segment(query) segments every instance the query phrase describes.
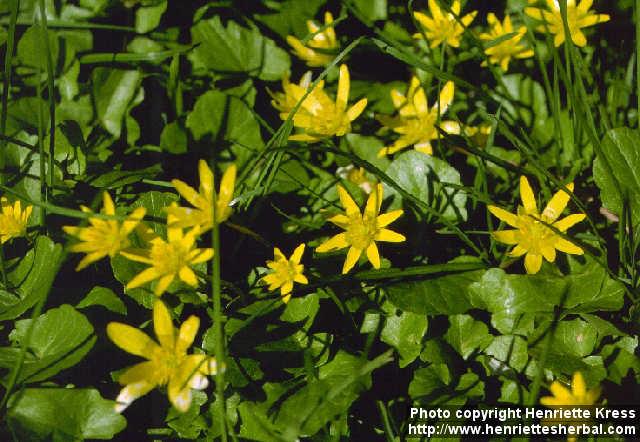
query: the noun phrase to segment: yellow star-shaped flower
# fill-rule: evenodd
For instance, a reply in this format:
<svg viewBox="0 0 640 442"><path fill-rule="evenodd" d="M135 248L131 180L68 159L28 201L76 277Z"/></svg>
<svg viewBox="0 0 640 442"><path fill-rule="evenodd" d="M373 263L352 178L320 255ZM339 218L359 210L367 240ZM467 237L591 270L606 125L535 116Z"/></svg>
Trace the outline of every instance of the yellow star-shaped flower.
<svg viewBox="0 0 640 442"><path fill-rule="evenodd" d="M336 100L334 101L321 89L316 89L306 97L293 118L293 125L303 131L290 136L288 140L313 142L334 136L342 136L350 132L352 123L364 110L367 104L367 99L363 98L347 109L350 87L350 75L347 65L340 65L339 78ZM291 88L291 95L297 104L307 91L303 87ZM280 118L287 119L289 114L282 113Z"/></svg>
<svg viewBox="0 0 640 442"><path fill-rule="evenodd" d="M63 231L81 241L69 247L72 252L87 253L77 266L76 271L82 270L90 264L99 260L106 256L113 258L119 253L130 246L129 235L138 225L146 213L146 208L140 207L134 210L123 223L117 220L103 219L94 216L89 218L89 226L85 227L71 226L63 226ZM103 194L103 206L101 213L111 216L115 215L115 204L106 190ZM92 213L90 208L81 205L81 210L86 213Z"/></svg>
<svg viewBox="0 0 640 442"><path fill-rule="evenodd" d="M533 57L534 51L520 44L521 40L526 33L526 26L521 26L515 32L508 14L501 23L493 13L488 13L487 20L490 26L489 32L480 34L480 39L490 43L484 52L488 57L490 63L495 64L499 64L503 71L507 71L512 57L523 59L524 58ZM487 66L486 59L481 65ZM511 34L512 36L506 37Z"/></svg>
<svg viewBox="0 0 640 442"><path fill-rule="evenodd" d="M196 275L191 267L196 264L208 261L213 257L214 251L210 248L196 248L196 239L200 233L198 225L185 234L182 229L169 227L167 231L167 241L157 236L150 240L151 250L122 251L121 254L130 260L147 264L151 266L137 275L126 285L126 289L132 289L157 279L158 282L153 292L159 297L166 290L176 277L192 287L196 287L198 283Z"/></svg>
<svg viewBox="0 0 640 442"><path fill-rule="evenodd" d="M378 184L375 189L369 196L363 214L347 191L339 185L337 188L341 203L345 210L344 214L335 215L328 220L345 230L345 232L337 234L316 248L316 252L323 253L349 247L343 267L342 273L346 275L354 266L364 251L369 261L376 269L380 269L380 258L376 241L385 242L403 242L406 238L402 235L385 228L403 214L403 210L399 209L385 214L380 214L383 195L383 184Z"/></svg>
<svg viewBox="0 0 640 442"><path fill-rule="evenodd" d="M600 395L600 387L588 391L584 378L580 372L574 372L570 390L565 387L557 380L552 383L550 390L553 396L547 396L540 398L540 404L551 407L574 406L587 406L595 404Z"/></svg>
<svg viewBox="0 0 640 442"><path fill-rule="evenodd" d="M411 79L406 95L395 89L391 91L392 102L398 113L395 117L381 116L377 118L384 126L401 135L391 146L381 148L378 153L378 158L393 154L404 149L409 146L413 146L415 150L431 155L433 151L431 141L438 138L437 124L439 117L444 114L453 100L454 94L454 83L450 81L446 83L440 93L438 102L429 108L425 92L420 84L420 80L415 76ZM456 123L449 121L439 121L443 127Z"/></svg>
<svg viewBox="0 0 640 442"><path fill-rule="evenodd" d="M33 209L31 205L27 206L22 211L21 203L18 199L12 205L6 197L1 197L0 202L1 209L0 216L0 244L3 244L12 239L26 235L27 225Z"/></svg>
<svg viewBox="0 0 640 442"><path fill-rule="evenodd" d="M308 284L307 278L303 275L304 267L300 262L305 248L305 244L300 244L294 251L288 260L278 247L274 248L274 261L267 261L267 267L272 270L262 278L262 281L269 284L269 290L273 291L280 288L283 303L287 303L291 297L294 281L303 284Z"/></svg>
<svg viewBox="0 0 640 442"><path fill-rule="evenodd" d="M281 119L286 120L291 112L297 104L300 97L304 96L312 82L312 75L311 71L307 71L301 78L299 84L291 83L287 75L282 81L283 92L279 92L273 93L269 91L272 98L271 105L280 112ZM324 80L321 80L310 93L310 95L316 94L316 99L322 99L324 84Z"/></svg>
<svg viewBox="0 0 640 442"><path fill-rule="evenodd" d="M418 23L422 27L422 32L416 33L412 36L418 39L422 39L424 34L428 40L432 49L444 43L448 46L456 48L460 46L460 38L466 29L475 18L477 11L474 11L461 17L461 4L459 0L454 0L451 8L451 12L442 11L436 0L428 0L428 6L431 17L421 12L414 12L414 16Z"/></svg>
<svg viewBox="0 0 640 442"><path fill-rule="evenodd" d="M562 233L566 232L569 228L585 219L586 214L572 214L558 220L558 218L566 207L570 197L564 190L560 190L554 195L541 214L538 211L535 198L529 182L525 176L520 177L520 194L523 205L518 208L517 214L513 214L505 210L495 206L488 207L492 214L516 229L510 230L495 231L491 234L497 241L515 246L509 254L514 257L525 255L525 266L527 273L534 274L538 272L541 266L543 257L549 262L554 262L556 257L556 250L569 254L575 254L580 255L584 253L582 248L565 239L546 225L550 225ZM571 183L566 186L569 191L573 191L574 185Z"/></svg>
<svg viewBox="0 0 640 442"><path fill-rule="evenodd" d="M600 23L606 22L610 20L610 16L606 14L597 14L590 10L594 0L583 0L576 6L576 0L567 0L567 22L572 42L580 47L584 47L587 41L582 29ZM560 5L557 0L546 0L548 9L536 7L529 7L525 8L525 13L534 19L544 22L537 27L538 32L549 33L554 35L554 44L557 48L566 40L565 31ZM538 2L534 0L530 0L529 3L534 4Z"/></svg>
<svg viewBox="0 0 640 442"><path fill-rule="evenodd" d="M333 21L333 15L329 12L325 12L324 17L324 30L315 22L311 20L307 20L307 28L312 36L305 44L294 36L289 35L286 39L289 44L294 50L297 57L305 61L308 66L313 67L320 67L329 64L333 59L339 47L334 28Z"/></svg>
<svg viewBox="0 0 640 442"><path fill-rule="evenodd" d="M213 227L213 208L214 176L206 161L200 160L198 165L200 180L199 192L181 180L175 179L171 182L180 195L194 207L185 207L179 206L175 203L165 209L168 214L168 226L178 228L184 228L196 226L200 227L200 233L204 233ZM237 168L233 163L225 171L222 178L219 192L216 198L216 206L215 220L218 225L227 220L232 212L230 205L234 191Z"/></svg>
<svg viewBox="0 0 640 442"><path fill-rule="evenodd" d="M147 359L147 361L139 363L129 368L118 377L118 382L124 387L117 396L115 410L121 413L136 399L146 394L153 388L167 386L168 399L179 412L185 412L189 409L192 398L191 389L201 390L208 386L207 375L215 375L217 371L216 360L203 354L186 354L192 344L199 329L199 319L195 316L190 317L176 330L173 326L170 313L167 308L160 300L156 300L153 307L153 324L158 343L138 329L122 323L112 322L107 325L107 335L119 347L127 352Z"/></svg>

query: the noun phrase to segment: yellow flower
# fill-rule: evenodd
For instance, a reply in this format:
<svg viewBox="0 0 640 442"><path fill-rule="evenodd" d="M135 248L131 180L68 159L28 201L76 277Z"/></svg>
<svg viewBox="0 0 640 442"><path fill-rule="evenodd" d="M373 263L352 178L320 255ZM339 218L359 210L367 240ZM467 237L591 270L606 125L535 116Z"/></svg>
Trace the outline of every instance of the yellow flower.
<svg viewBox="0 0 640 442"><path fill-rule="evenodd" d="M489 32L480 34L480 39L487 42L491 42L484 52L488 57L490 63L500 65L503 71L507 72L511 58L527 58L533 56L535 52L519 43L527 31L525 26L519 27L517 31L514 31L510 18L507 14L501 24L494 14L490 12L487 17L490 28ZM481 65L487 66L486 59ZM500 39L499 43L494 42Z"/></svg>
<svg viewBox="0 0 640 442"><path fill-rule="evenodd" d="M280 111L280 115L283 120L287 119L289 114L295 107L299 100L307 91L312 81L312 74L310 70L301 77L299 84L291 84L287 75L282 81L283 92L279 92L275 93L269 92L272 97L271 105L279 111ZM310 95L316 95L317 100L323 92L324 80L321 80L310 93Z"/></svg>
<svg viewBox="0 0 640 442"><path fill-rule="evenodd" d="M370 194L372 192L377 181L368 177L366 171L363 167L356 168L353 164L349 164L351 165L339 167L336 171L336 175L342 179L346 180L356 185L361 189L367 194Z"/></svg>
<svg viewBox="0 0 640 442"><path fill-rule="evenodd" d="M146 394L153 388L167 386L168 399L179 412L185 412L189 409L192 398L191 389L204 389L209 385L206 376L217 374L217 365L215 359L202 354L186 354L192 344L199 328L199 319L195 316L189 317L178 330L173 327L171 316L166 306L161 301L156 300L153 307L153 321L154 331L159 343L155 341L138 329L122 323L112 322L107 325L107 335L119 347L127 352L147 359L147 361L139 363L129 368L119 376L118 381L124 387L117 396L115 410L121 413L136 399Z"/></svg>
<svg viewBox="0 0 640 442"><path fill-rule="evenodd" d="M450 81L446 83L439 95L439 101L429 108L425 92L420 84L420 80L414 76L410 82L406 95L396 90L391 90L391 96L394 106L398 111L398 115L394 117L382 116L378 118L381 123L401 136L390 146L381 148L378 153L378 158L398 152L413 144L415 150L431 155L433 151L430 141L438 138L438 131L436 127L439 117L444 114L453 100L454 94L454 83ZM441 125L447 125L454 122L441 121Z"/></svg>
<svg viewBox="0 0 640 442"><path fill-rule="evenodd" d="M357 262L364 251L369 261L376 269L380 269L380 255L375 241L388 242L403 242L406 238L402 235L385 228L403 214L403 210L399 209L385 214L379 214L383 197L383 184L378 184L375 190L369 195L363 214L345 189L339 185L337 188L341 203L345 210L344 214L335 215L328 220L345 230L345 232L337 234L316 248L317 252L322 253L349 247L343 267L342 273L347 274Z"/></svg>
<svg viewBox="0 0 640 442"><path fill-rule="evenodd" d="M304 267L300 262L306 245L303 243L296 248L288 260L278 247L274 248L274 261L267 261L267 265L272 271L261 279L269 285L269 290L273 291L280 288L282 299L285 304L289 301L294 282L302 284L307 284L308 280L303 274Z"/></svg>
<svg viewBox="0 0 640 442"><path fill-rule="evenodd" d="M325 12L324 18L325 22L323 31L318 24L311 20L307 20L307 27L312 37L305 44L295 37L290 35L286 39L289 44L294 50L298 58L304 60L309 67L318 67L327 65L332 61L336 52L339 47L336 37L333 25L333 15L329 12Z"/></svg>
<svg viewBox="0 0 640 442"><path fill-rule="evenodd" d="M464 31L475 18L477 11L474 11L460 18L461 8L461 4L459 0L454 0L451 8L451 12L442 11L436 0L428 0L428 7L432 17L420 12L414 12L414 17L422 28L423 32L415 33L413 37L419 39L423 39L423 33L429 41L431 48L435 48L444 42L446 45L457 48L460 44L460 38Z"/></svg>
<svg viewBox="0 0 640 442"><path fill-rule="evenodd" d="M200 160L198 165L199 169L200 183L199 192L180 180L176 179L172 180L172 184L179 194L195 208L179 206L175 203L165 209L168 214L168 223L169 227L182 228L200 226L200 233L204 233L213 227L213 208L214 176L206 161ZM222 178L219 193L216 198L216 208L215 219L218 224L228 219L232 212L230 205L234 192L236 173L236 167L233 163L225 171Z"/></svg>
<svg viewBox="0 0 640 442"><path fill-rule="evenodd" d="M77 266L76 271L82 270L90 264L99 260L106 256L113 258L124 249L130 246L129 235L138 225L146 213L146 208L140 207L134 210L123 223L117 220L103 219L91 216L88 220L89 226L85 227L69 226L63 226L64 231L80 240L80 242L72 245L69 249L73 252L87 253ZM107 215L115 216L115 205L109 194L106 190L103 194L103 206L101 213ZM90 208L81 205L81 210L86 213L92 213Z"/></svg>
<svg viewBox="0 0 640 442"><path fill-rule="evenodd" d="M482 123L478 126L462 125L458 122L454 121L443 121L441 124L443 129L447 134L458 135L465 134L476 147L484 148L491 133L492 127L490 124ZM464 147L456 146L454 149L465 151Z"/></svg>
<svg viewBox="0 0 640 442"><path fill-rule="evenodd" d="M333 136L342 136L350 132L352 123L363 111L367 104L367 99L363 98L354 105L347 109L350 86L350 77L347 65L340 65L337 95L335 102L321 89L315 90L307 96L294 116L293 121L294 126L303 129L303 133L291 135L289 139L295 141L315 142ZM298 87L293 89L291 93L297 103L305 95L306 89ZM283 113L280 118L286 119L288 115Z"/></svg>
<svg viewBox="0 0 640 442"><path fill-rule="evenodd" d="M596 14L590 10L594 0L583 0L576 6L576 0L567 0L567 22L572 42L580 47L584 47L587 42L586 38L582 31L582 28L609 21L610 16L606 14ZM546 0L548 10L543 8L529 7L525 8L525 13L534 19L544 22L536 28L540 32L554 34L554 43L556 47L561 45L566 39L564 26L560 6L557 0ZM530 0L529 4L537 2Z"/></svg>
<svg viewBox="0 0 640 442"><path fill-rule="evenodd" d="M600 387L588 391L584 378L580 372L574 372L571 385L571 391L565 387L558 381L554 381L550 387L550 390L553 396L547 396L540 398L540 404L551 407L574 406L587 406L595 404L600 395Z"/></svg>
<svg viewBox="0 0 640 442"><path fill-rule="evenodd" d="M3 244L13 238L21 237L26 235L28 221L33 209L33 206L29 205L22 211L21 202L17 199L12 206L7 197L2 197L0 200L1 211L0 216L0 244Z"/></svg>
<svg viewBox="0 0 640 442"><path fill-rule="evenodd" d="M154 290L155 294L159 296L166 290L176 277L192 287L196 287L198 282L196 275L190 266L207 261L212 258L214 251L210 248L201 249L194 246L200 231L197 225L185 234L182 229L169 227L167 231L167 242L158 236L150 240L151 250L121 251L121 254L131 260L147 264L151 266L137 275L126 285L126 289L132 289L154 280L159 280Z"/></svg>
<svg viewBox="0 0 640 442"><path fill-rule="evenodd" d="M559 231L564 233L571 227L585 218L586 214L571 214L559 220L557 219L566 207L570 197L564 190L560 190L554 195L541 214L538 211L535 198L526 176L520 176L520 194L523 205L518 208L517 215L495 206L489 206L489 212L516 229L514 230L493 231L493 236L497 241L507 244L517 246L510 252L510 256L519 257L526 254L525 259L525 267L528 274L535 274L540 270L543 256L548 262L554 262L556 257L556 249L564 253L580 255L584 253L582 248L563 238L544 223L551 225ZM566 186L571 193L574 187L573 182Z"/></svg>

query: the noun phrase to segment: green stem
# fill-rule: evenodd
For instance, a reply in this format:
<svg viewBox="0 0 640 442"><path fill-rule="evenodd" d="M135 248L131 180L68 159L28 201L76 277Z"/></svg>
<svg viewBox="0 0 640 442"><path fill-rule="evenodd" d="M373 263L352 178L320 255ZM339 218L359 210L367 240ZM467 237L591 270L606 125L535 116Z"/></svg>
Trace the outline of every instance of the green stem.
<svg viewBox="0 0 640 442"><path fill-rule="evenodd" d="M640 20L639 16L640 12L640 0L636 0L635 5L635 22L636 44L636 89L637 109L638 127L640 127Z"/></svg>
<svg viewBox="0 0 640 442"><path fill-rule="evenodd" d="M49 114L50 123L49 132L48 170L48 189L53 188L53 166L55 143L55 103L54 74L48 30L46 12L44 0L39 0L39 5L42 23L41 34L46 55L47 79ZM41 156L41 163L44 161Z"/></svg>
<svg viewBox="0 0 640 442"><path fill-rule="evenodd" d="M6 145L4 138L6 134L6 128L8 112L8 102L9 92L11 85L11 67L13 55L17 16L19 5L19 0L11 0L10 5L11 7L8 33L6 41L6 51L4 67L4 77L1 109L0 122L0 133L3 137L0 141L0 184L4 183L4 152ZM4 258L4 252L1 244L0 246L0 275L4 287L7 288L8 282Z"/></svg>
<svg viewBox="0 0 640 442"><path fill-rule="evenodd" d="M388 415L385 405L381 400L376 401L378 409L379 409L383 424L385 433L385 437L388 442L395 442L395 437L393 431L391 427Z"/></svg>
<svg viewBox="0 0 640 442"><path fill-rule="evenodd" d="M218 370L215 377L216 391L216 399L215 403L220 427L221 441L227 442L227 433L225 403L225 386L224 373L225 363L224 342L222 314L221 291L221 275L219 223L216 222L216 214L217 196L214 188L212 195L213 228L212 237L212 247L215 253L212 262L212 292L213 314L214 340L214 351ZM215 160L212 160L212 170L215 170Z"/></svg>

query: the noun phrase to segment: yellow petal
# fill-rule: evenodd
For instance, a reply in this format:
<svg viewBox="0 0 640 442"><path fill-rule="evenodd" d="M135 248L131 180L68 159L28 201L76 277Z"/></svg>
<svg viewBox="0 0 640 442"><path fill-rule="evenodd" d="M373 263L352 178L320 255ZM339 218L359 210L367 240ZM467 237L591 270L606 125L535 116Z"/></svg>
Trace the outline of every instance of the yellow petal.
<svg viewBox="0 0 640 442"><path fill-rule="evenodd" d="M573 395L578 397L585 396L587 392L586 385L584 378L580 372L575 372L572 379L572 391Z"/></svg>
<svg viewBox="0 0 640 442"><path fill-rule="evenodd" d="M433 107L440 110L440 116L444 114L453 100L454 94L454 84L452 81L448 81L440 93L439 98L439 102Z"/></svg>
<svg viewBox="0 0 640 442"><path fill-rule="evenodd" d="M175 331L172 323L172 319L169 311L163 302L159 300L155 300L153 308L153 323L155 334L163 348L173 349L175 341Z"/></svg>
<svg viewBox="0 0 640 442"><path fill-rule="evenodd" d="M542 256L537 254L529 253L525 256L525 268L528 274L536 274L540 269L542 262Z"/></svg>
<svg viewBox="0 0 640 442"><path fill-rule="evenodd" d="M541 249L542 254L545 259L549 262L554 262L556 257L555 247L551 246L543 246Z"/></svg>
<svg viewBox="0 0 640 442"><path fill-rule="evenodd" d="M233 197L234 190L237 171L236 165L232 164L226 169L224 173L221 181L219 194L217 202L220 206L224 207L228 207ZM220 219L220 214L217 214L215 218Z"/></svg>
<svg viewBox="0 0 640 442"><path fill-rule="evenodd" d="M532 214L537 213L537 207L535 198L531 187L526 176L520 176L520 194L522 202L527 214Z"/></svg>
<svg viewBox="0 0 640 442"><path fill-rule="evenodd" d="M360 213L360 209L352 198L349 194L342 186L338 185L337 188L340 200L348 216L349 215L355 213Z"/></svg>
<svg viewBox="0 0 640 442"><path fill-rule="evenodd" d="M552 225L562 232L564 232L574 225L582 221L586 218L586 214L572 214L554 223Z"/></svg>
<svg viewBox="0 0 640 442"><path fill-rule="evenodd" d="M375 216L379 213L382 202L383 196L383 185L379 182L372 193L368 197L365 209L365 213L367 213L371 216Z"/></svg>
<svg viewBox="0 0 640 442"><path fill-rule="evenodd" d="M374 268L379 269L380 267L380 258L378 249L375 242L373 242L367 247L366 252L366 254L369 261L370 261Z"/></svg>
<svg viewBox="0 0 640 442"><path fill-rule="evenodd" d="M295 249L289 261L296 264L299 264L303 255L305 249L305 245L306 244L302 243Z"/></svg>
<svg viewBox="0 0 640 442"><path fill-rule="evenodd" d="M339 78L337 94L336 99L336 109L338 113L342 113L346 110L349 96L350 84L350 77L348 67L344 64L340 66L339 73Z"/></svg>
<svg viewBox="0 0 640 442"><path fill-rule="evenodd" d="M381 214L376 218L376 224L378 228L386 227L404 214L402 209L398 209L387 213Z"/></svg>
<svg viewBox="0 0 640 442"><path fill-rule="evenodd" d="M112 322L107 325L107 335L117 346L129 353L151 359L155 351L159 349L158 345L144 333L138 329L125 324L114 322Z"/></svg>
<svg viewBox="0 0 640 442"><path fill-rule="evenodd" d="M585 253L582 248L561 237L557 237L553 246L558 250L565 253L570 254L581 255Z"/></svg>
<svg viewBox="0 0 640 442"><path fill-rule="evenodd" d="M127 385L121 390L116 400L115 411L119 413L123 412L134 400L146 394L155 387L155 384L145 381L139 382Z"/></svg>
<svg viewBox="0 0 640 442"><path fill-rule="evenodd" d="M161 277L156 285L154 289L154 294L158 296L162 295L167 289L173 281L176 275L172 274L168 274Z"/></svg>
<svg viewBox="0 0 640 442"><path fill-rule="evenodd" d="M388 242L402 242L406 240L405 236L396 232L383 228L378 231L374 237L375 241Z"/></svg>
<svg viewBox="0 0 640 442"><path fill-rule="evenodd" d="M358 261L362 253L362 249L359 249L355 247L351 246L347 254L343 267L342 274L348 273L354 266Z"/></svg>
<svg viewBox="0 0 640 442"><path fill-rule="evenodd" d="M518 220L517 215L511 213L507 211L496 206L489 205L488 208L491 213L495 216L509 225L513 227L518 227Z"/></svg>
<svg viewBox="0 0 640 442"><path fill-rule="evenodd" d="M214 178L213 173L206 161L200 159L198 165L199 174L200 182L200 189L204 196L213 196ZM206 203L209 204L209 198L206 198Z"/></svg>
<svg viewBox="0 0 640 442"><path fill-rule="evenodd" d="M152 384L156 384L156 375L158 371L155 363L151 361L145 361L128 368L116 379L122 385L126 385L145 381Z"/></svg>
<svg viewBox="0 0 640 442"><path fill-rule="evenodd" d="M178 275L180 280L189 285L192 287L197 287L198 283L196 275L193 270L189 267L187 266L183 266L180 270Z"/></svg>
<svg viewBox="0 0 640 442"><path fill-rule="evenodd" d="M175 349L176 354L184 354L193 343L199 328L200 322L199 318L195 316L190 316L186 321L182 323L179 330L177 339Z"/></svg>
<svg viewBox="0 0 640 442"><path fill-rule="evenodd" d="M341 249L349 246L349 244L346 240L346 233L341 233L334 236L316 248L315 251L319 253L324 253L332 250Z"/></svg>
<svg viewBox="0 0 640 442"><path fill-rule="evenodd" d="M551 221L555 221L558 217L565 209L570 198L569 194L568 194L562 189L556 192L543 211L543 215L547 216ZM568 191L573 192L574 186L573 182L566 185Z"/></svg>
<svg viewBox="0 0 640 442"><path fill-rule="evenodd" d="M160 275L155 267L151 267L144 270L133 278L134 279L130 280L126 286L127 289L131 289L136 288L142 285L158 278ZM123 255L127 256L124 252Z"/></svg>
<svg viewBox="0 0 640 442"><path fill-rule="evenodd" d="M516 244L519 242L517 235L518 230L504 230L502 231L496 231L492 232L492 236L498 241L502 243L511 245Z"/></svg>
<svg viewBox="0 0 640 442"><path fill-rule="evenodd" d="M106 192L103 192L103 213L109 215L114 215L115 213L115 207L113 201L110 196L108 192L104 191Z"/></svg>
<svg viewBox="0 0 640 442"><path fill-rule="evenodd" d="M348 109L347 113L347 117L349 121L353 121L363 112L367 105L368 101L366 98L362 98L362 99Z"/></svg>

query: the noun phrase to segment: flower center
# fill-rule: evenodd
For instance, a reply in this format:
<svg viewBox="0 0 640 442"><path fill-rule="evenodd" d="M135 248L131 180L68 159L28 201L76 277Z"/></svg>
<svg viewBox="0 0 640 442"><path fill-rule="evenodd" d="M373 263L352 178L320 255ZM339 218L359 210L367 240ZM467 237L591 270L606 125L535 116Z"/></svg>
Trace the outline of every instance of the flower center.
<svg viewBox="0 0 640 442"><path fill-rule="evenodd" d="M279 280L284 281L293 281L298 272L297 273L296 264L291 262L287 260L282 259L275 262L275 268L274 270Z"/></svg>
<svg viewBox="0 0 640 442"><path fill-rule="evenodd" d="M548 222L544 217L540 218L539 215L525 215L527 214L518 216L518 226L522 240L521 241L521 245L529 251L535 254L541 254L543 246L547 242L554 237L555 233L545 225L542 221Z"/></svg>
<svg viewBox="0 0 640 442"><path fill-rule="evenodd" d="M154 244L151 251L151 257L153 261L153 265L159 270L162 275L178 273L181 268L187 265L188 261L187 257L189 252L182 244L178 243L163 243Z"/></svg>
<svg viewBox="0 0 640 442"><path fill-rule="evenodd" d="M354 214L350 216L350 222L346 230L347 240L355 248L363 250L367 248L373 240L377 231L376 218L365 213L364 215Z"/></svg>

